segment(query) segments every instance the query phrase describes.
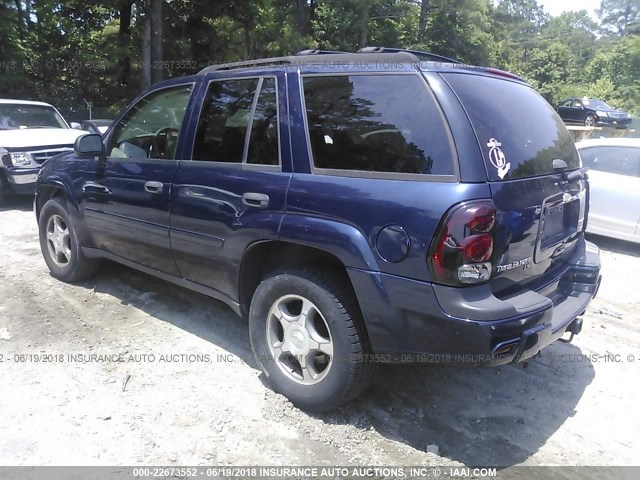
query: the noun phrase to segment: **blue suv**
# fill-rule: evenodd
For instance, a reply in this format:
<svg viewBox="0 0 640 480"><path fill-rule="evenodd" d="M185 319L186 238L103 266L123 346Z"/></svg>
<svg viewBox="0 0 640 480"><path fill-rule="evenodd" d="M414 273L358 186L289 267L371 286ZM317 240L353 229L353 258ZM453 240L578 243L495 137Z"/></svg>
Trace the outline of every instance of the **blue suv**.
<svg viewBox="0 0 640 480"><path fill-rule="evenodd" d="M195 75L158 83L135 100L104 134L79 137L73 152L46 161L39 175L35 203L42 253L53 276L72 283L94 275L102 258L114 261L221 300L248 320L251 344L268 383L303 409L329 410L354 398L368 385L377 364L384 362L430 362L472 365L497 365L525 360L556 339L581 332L582 315L600 286L599 250L584 239L588 205L588 181L571 138L554 108L521 79L501 70L467 66L416 52L373 49L357 53L307 52L303 55L213 66Z"/></svg>

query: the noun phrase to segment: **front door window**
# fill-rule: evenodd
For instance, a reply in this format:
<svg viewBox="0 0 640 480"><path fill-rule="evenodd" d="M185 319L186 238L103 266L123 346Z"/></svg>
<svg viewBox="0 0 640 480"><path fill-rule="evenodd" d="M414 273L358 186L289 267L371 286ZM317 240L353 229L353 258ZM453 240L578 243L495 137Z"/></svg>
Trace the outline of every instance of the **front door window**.
<svg viewBox="0 0 640 480"><path fill-rule="evenodd" d="M108 148L110 157L140 159L150 158L159 159L174 159L180 131L192 90L192 85L183 85L162 89L151 93L136 103L119 122L115 127Z"/></svg>

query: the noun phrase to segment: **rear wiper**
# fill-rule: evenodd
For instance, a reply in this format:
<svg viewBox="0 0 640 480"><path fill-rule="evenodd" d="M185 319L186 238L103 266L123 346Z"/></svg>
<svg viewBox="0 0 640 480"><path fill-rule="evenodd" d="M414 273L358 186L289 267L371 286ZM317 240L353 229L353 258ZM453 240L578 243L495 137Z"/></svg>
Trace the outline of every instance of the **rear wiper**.
<svg viewBox="0 0 640 480"><path fill-rule="evenodd" d="M571 182L582 180L587 178L588 167L585 167L567 172L566 170L568 167L567 163L561 159L554 159L552 163L553 170L557 173L561 173L564 181Z"/></svg>

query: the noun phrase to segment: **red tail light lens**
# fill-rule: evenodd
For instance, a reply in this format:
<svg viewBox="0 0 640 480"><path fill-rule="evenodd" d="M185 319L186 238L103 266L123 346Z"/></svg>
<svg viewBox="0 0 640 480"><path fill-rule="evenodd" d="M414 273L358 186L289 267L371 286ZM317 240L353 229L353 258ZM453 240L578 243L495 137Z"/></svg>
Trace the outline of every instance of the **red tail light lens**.
<svg viewBox="0 0 640 480"><path fill-rule="evenodd" d="M492 270L491 260L493 253L493 233L495 225L496 209L492 202L488 201L463 204L453 209L445 218L441 224L430 250L429 260L434 282L455 286L459 286L484 282L489 280Z"/></svg>
<svg viewBox="0 0 640 480"><path fill-rule="evenodd" d="M489 261L493 251L493 239L489 234L485 233L486 234L474 235L475 236L465 238L462 243L463 249L463 256L465 263L477 263Z"/></svg>
<svg viewBox="0 0 640 480"><path fill-rule="evenodd" d="M468 224L469 229L471 234L483 233L487 233L491 231L495 223L495 209L493 205L481 204L471 205L467 210L468 214L472 216Z"/></svg>

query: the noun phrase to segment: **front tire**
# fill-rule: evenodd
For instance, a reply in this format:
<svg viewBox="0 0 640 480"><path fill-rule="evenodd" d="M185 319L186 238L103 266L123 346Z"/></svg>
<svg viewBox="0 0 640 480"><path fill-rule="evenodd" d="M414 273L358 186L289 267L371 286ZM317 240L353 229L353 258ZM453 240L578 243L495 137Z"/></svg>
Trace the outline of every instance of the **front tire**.
<svg viewBox="0 0 640 480"><path fill-rule="evenodd" d="M595 117L592 115L588 115L585 120L585 126L588 127L595 127Z"/></svg>
<svg viewBox="0 0 640 480"><path fill-rule="evenodd" d="M356 300L347 281L339 274L300 268L290 268L273 274L261 282L252 299L249 316L250 339L256 359L271 388L289 398L296 406L309 411L327 411L352 400L364 390L372 378L375 365L371 360L369 343Z"/></svg>
<svg viewBox="0 0 640 480"><path fill-rule="evenodd" d="M39 220L39 239L43 257L51 273L55 278L67 282L77 282L89 278L95 274L99 265L99 261L85 257L79 244L76 232L67 209L66 203L62 197L54 197L46 202L42 209Z"/></svg>

